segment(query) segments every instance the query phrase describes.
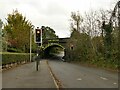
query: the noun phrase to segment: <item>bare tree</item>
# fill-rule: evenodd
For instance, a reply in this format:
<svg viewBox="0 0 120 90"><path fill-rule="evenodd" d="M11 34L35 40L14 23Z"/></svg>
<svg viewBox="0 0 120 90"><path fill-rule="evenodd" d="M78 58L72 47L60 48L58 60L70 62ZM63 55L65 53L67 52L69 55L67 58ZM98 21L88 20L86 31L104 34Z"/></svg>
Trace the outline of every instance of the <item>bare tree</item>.
<svg viewBox="0 0 120 90"><path fill-rule="evenodd" d="M72 20L71 27L73 30L77 29L75 30L80 31L80 25L83 21L82 16L80 16L79 12L75 13L77 12L72 12L71 15L71 19L72 17L71 22Z"/></svg>

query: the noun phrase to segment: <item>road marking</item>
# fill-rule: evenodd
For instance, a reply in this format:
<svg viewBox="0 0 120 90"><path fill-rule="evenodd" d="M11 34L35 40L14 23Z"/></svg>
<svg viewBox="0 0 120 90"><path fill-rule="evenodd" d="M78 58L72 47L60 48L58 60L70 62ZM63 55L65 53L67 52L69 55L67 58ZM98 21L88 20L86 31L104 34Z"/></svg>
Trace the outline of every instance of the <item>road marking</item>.
<svg viewBox="0 0 120 90"><path fill-rule="evenodd" d="M115 85L118 83L113 83Z"/></svg>
<svg viewBox="0 0 120 90"><path fill-rule="evenodd" d="M47 59L46 62L48 66L50 74L52 78L57 89L59 89L59 86L58 86L54 76L51 70L49 69L51 69L49 65Z"/></svg>
<svg viewBox="0 0 120 90"><path fill-rule="evenodd" d="M58 90L59 86L58 87L57 83L54 77L53 76L53 75L50 70L50 73L52 77L56 87Z"/></svg>
<svg viewBox="0 0 120 90"><path fill-rule="evenodd" d="M79 78L76 80L80 80L79 81L83 79Z"/></svg>
<svg viewBox="0 0 120 90"><path fill-rule="evenodd" d="M107 78L101 77L100 78L104 80L109 80Z"/></svg>
<svg viewBox="0 0 120 90"><path fill-rule="evenodd" d="M50 74L53 79L54 82L57 89L57 90L61 90L59 89L62 88L62 86L60 80L57 79L50 66L48 62L48 61L45 62L47 63L49 70Z"/></svg>

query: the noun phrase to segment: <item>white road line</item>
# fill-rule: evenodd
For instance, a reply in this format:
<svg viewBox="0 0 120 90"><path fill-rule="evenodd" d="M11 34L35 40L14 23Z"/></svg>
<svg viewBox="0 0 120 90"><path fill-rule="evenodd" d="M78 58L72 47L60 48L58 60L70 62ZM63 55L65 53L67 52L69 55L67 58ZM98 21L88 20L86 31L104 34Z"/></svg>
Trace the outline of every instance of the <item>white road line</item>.
<svg viewBox="0 0 120 90"><path fill-rule="evenodd" d="M83 79L79 78L76 80L80 80L79 81Z"/></svg>
<svg viewBox="0 0 120 90"><path fill-rule="evenodd" d="M115 85L118 84L114 82L113 84Z"/></svg>
<svg viewBox="0 0 120 90"><path fill-rule="evenodd" d="M101 77L100 78L104 80L109 80L107 78Z"/></svg>
<svg viewBox="0 0 120 90"><path fill-rule="evenodd" d="M52 78L57 89L60 87L58 86L56 81L51 71L50 70L50 74Z"/></svg>
<svg viewBox="0 0 120 90"><path fill-rule="evenodd" d="M47 59L46 61L46 65L47 63L50 74L53 79L55 85L57 89L58 90L60 90L60 87L57 80L56 79L56 78L53 73L50 66L49 65Z"/></svg>

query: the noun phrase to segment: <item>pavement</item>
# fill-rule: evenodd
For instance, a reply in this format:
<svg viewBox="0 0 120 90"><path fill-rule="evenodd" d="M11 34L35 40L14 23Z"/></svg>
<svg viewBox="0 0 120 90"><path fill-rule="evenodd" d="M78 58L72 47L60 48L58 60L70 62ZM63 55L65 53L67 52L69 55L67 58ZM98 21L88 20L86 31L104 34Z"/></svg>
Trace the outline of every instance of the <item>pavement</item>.
<svg viewBox="0 0 120 90"><path fill-rule="evenodd" d="M2 89L2 68L0 71L0 90Z"/></svg>
<svg viewBox="0 0 120 90"><path fill-rule="evenodd" d="M35 67L36 63L34 62L27 64L22 65L12 69L8 70L2 72L2 88L56 88L53 78L51 76L48 66L46 62L46 60L41 60L39 67L39 69L37 72Z"/></svg>

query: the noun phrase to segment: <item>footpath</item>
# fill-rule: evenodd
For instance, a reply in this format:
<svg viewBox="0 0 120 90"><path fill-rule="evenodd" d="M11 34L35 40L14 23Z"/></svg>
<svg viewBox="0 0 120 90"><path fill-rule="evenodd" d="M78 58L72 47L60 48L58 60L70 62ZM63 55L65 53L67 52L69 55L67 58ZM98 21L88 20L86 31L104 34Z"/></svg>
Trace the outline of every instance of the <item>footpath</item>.
<svg viewBox="0 0 120 90"><path fill-rule="evenodd" d="M36 71L36 62L34 62L18 66L18 67L3 71L2 74L2 88L3 88L2 90L6 90L8 89L4 89L4 88L10 88L8 90L10 89L11 88L30 88L28 89L33 88L54 88L54 89L56 88L53 78L52 78L48 67L47 62L46 60L41 60L40 62L39 69L40 70Z"/></svg>

